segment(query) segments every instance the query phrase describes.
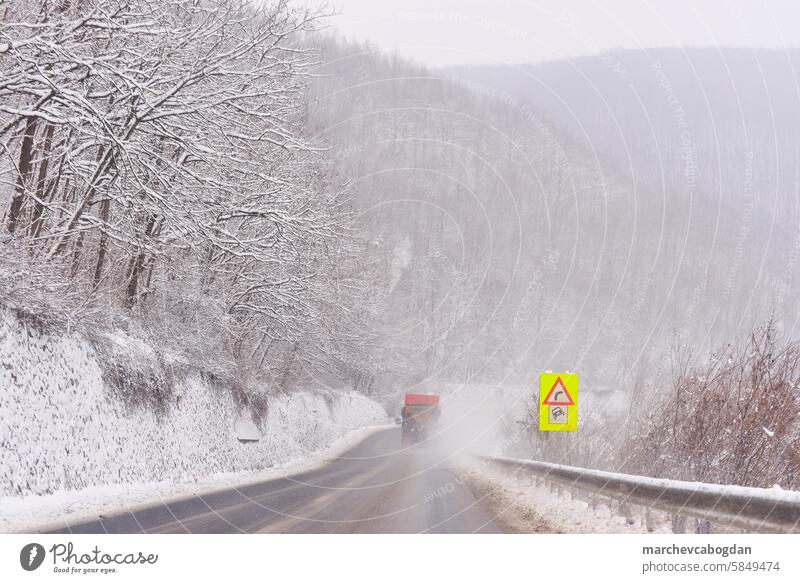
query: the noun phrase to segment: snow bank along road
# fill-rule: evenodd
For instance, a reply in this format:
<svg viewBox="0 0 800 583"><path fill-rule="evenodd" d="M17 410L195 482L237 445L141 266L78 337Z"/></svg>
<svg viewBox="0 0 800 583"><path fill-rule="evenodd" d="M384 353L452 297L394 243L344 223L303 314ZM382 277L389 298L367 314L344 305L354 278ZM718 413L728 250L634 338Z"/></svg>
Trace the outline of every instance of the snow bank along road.
<svg viewBox="0 0 800 583"><path fill-rule="evenodd" d="M81 524L65 524L51 532L66 533L223 533L227 532L270 533L488 533L501 532L500 528L480 505L466 485L449 468L445 456L432 444L401 446L400 428L391 428L374 433L340 457L322 467L288 477L255 483L182 499L170 500L147 507Z"/></svg>

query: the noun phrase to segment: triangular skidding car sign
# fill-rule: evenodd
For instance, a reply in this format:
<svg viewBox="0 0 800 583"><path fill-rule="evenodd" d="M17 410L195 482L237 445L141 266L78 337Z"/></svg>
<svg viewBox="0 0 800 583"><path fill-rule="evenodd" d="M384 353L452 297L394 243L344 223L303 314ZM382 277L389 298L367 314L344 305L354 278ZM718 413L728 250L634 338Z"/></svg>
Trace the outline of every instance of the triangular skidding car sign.
<svg viewBox="0 0 800 583"><path fill-rule="evenodd" d="M575 405L575 403L560 376L559 376L548 393L543 402L544 405L553 406L570 406Z"/></svg>
<svg viewBox="0 0 800 583"><path fill-rule="evenodd" d="M578 430L578 404L579 396L578 375L574 373L548 373L539 374L539 431L562 431L573 432Z"/></svg>

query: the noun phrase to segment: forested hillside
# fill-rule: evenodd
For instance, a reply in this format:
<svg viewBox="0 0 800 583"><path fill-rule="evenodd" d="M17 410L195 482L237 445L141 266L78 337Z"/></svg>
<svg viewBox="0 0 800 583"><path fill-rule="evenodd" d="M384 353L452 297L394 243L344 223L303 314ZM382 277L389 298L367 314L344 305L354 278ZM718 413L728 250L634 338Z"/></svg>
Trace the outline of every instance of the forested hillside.
<svg viewBox="0 0 800 583"><path fill-rule="evenodd" d="M676 302L668 305L663 317L675 323L684 318L701 324L684 336L707 350L735 336L742 324L751 324L774 312L789 335L796 336L798 295L794 283L800 246L798 192L800 169L800 143L793 128L800 97L797 80L798 51L687 48L614 51L595 56L533 65L453 68L444 72L463 83L489 87L523 103L534 104L569 138L588 150L637 192L637 201L650 206L656 231L641 229L642 239L661 239L659 254L671 257L664 262L636 266L641 279L649 275L666 284Z"/></svg>
<svg viewBox="0 0 800 583"><path fill-rule="evenodd" d="M364 253L378 262L381 280L372 287L384 296L382 315L392 354L404 360L389 365L419 381L434 379L495 382L528 379L534 367L555 366L570 367L597 357L595 344L603 334L601 298L611 298L619 289L618 274L607 267L624 263L636 211L630 191L580 148L564 141L535 109L502 100L492 92L482 94L396 58L380 55L371 49L326 38L323 43L323 62L313 80L310 107L312 127L330 146L336 172L351 180L350 191L360 211L358 223L370 236ZM622 293L635 294L637 285L628 280Z"/></svg>
<svg viewBox="0 0 800 583"><path fill-rule="evenodd" d="M382 259L386 281L375 289L390 290L386 305L403 334L392 333L396 343L408 342L417 361L411 368L424 378L433 375L459 380L521 380L539 368L576 368L588 376L594 389L628 386L637 378L661 383L681 345L706 354L774 313L791 330L797 298L791 279L797 257L791 212L775 212L777 202L791 196L788 190L769 190L770 168L781 163L767 146L763 119L751 119L754 149L741 140L725 139L726 148L716 148L697 98L683 88L691 69L673 63L668 77L676 88L665 94L664 77L631 67L623 80L600 59L577 61L582 67L594 62L595 88L566 82L581 73L567 62L530 67L530 76L512 68L466 68L433 73L371 50L328 41L310 107L314 131L331 143L334 168L353 180L351 188L373 242L369 253ZM617 117L597 104L621 91L614 83L644 87L637 92L655 126L669 128L648 135L631 121L640 110L621 98L612 100L622 113ZM728 121L733 136L740 121L726 104L713 114ZM668 98L682 95L682 127L677 125ZM724 151L725 168L708 160ZM715 175L725 180L724 188L710 181ZM634 166L622 164L629 157L640 161ZM659 71L673 62L665 57Z"/></svg>

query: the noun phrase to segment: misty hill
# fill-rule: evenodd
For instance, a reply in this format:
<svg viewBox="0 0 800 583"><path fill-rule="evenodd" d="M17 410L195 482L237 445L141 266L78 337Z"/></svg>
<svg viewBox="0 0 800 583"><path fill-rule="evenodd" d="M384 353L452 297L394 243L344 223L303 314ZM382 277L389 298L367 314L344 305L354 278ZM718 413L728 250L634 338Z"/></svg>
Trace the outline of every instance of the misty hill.
<svg viewBox="0 0 800 583"><path fill-rule="evenodd" d="M528 378L532 369L556 366L569 367L598 357L594 345L602 336L602 315L621 283L631 225L637 223L626 187L577 147L565 146L551 127L532 111L510 106L489 93L482 95L403 60L379 54L369 48L330 39L322 41L323 63L312 82L308 106L312 133L328 143L333 173L350 178L351 195L360 211L360 225L369 235L366 253L378 267L372 287L389 342L387 353L404 361L381 365L393 382L424 381L436 378L463 381L506 382ZM625 294L636 292L631 280L625 282ZM384 375L379 385L390 386Z"/></svg>
<svg viewBox="0 0 800 583"><path fill-rule="evenodd" d="M324 65L313 82L309 108L313 131L330 144L335 173L352 178L351 190L373 244L370 253L384 266L381 305L395 344L390 353L413 355L406 368L418 377L523 381L531 370L554 367L579 368L601 385L619 386L641 369L658 377L676 345L689 344L703 351L739 336L742 326L766 318L775 309L792 324L798 295L791 285L794 204L786 177L780 173L781 190L769 193L771 170L790 158L791 131L785 128L770 148L769 116L757 104L778 91L746 88L728 100L712 55L700 50L690 66L679 63L680 52L655 51L665 75L648 74L648 62L641 54L625 53L521 68L487 67L449 69L443 75L356 45L329 40L322 43ZM729 60L732 79L751 78L746 57L734 52ZM774 115L788 129L791 101L783 95ZM672 96L680 96L683 127L677 127ZM698 108L704 87L710 104L713 117ZM731 99L747 104L737 118ZM688 149L680 144L690 134Z"/></svg>
<svg viewBox="0 0 800 583"><path fill-rule="evenodd" d="M659 318L671 320L681 339L693 334L681 333L682 322L702 320L708 324L707 345L733 334L737 327L775 310L787 332L795 332L797 296L793 275L797 267L800 154L800 140L795 129L800 93L796 72L800 63L800 52L698 49L657 49L643 51L615 51L596 56L532 65L511 66L451 67L440 72L477 93L495 92L498 98L540 112L559 132L560 138L582 150L627 185L641 214L651 215L652 232L644 224L630 228L637 232L632 249L658 239L661 253L679 259L655 270L645 264L631 265L641 281L651 272L666 285L677 283L667 295L681 299Z"/></svg>
<svg viewBox="0 0 800 583"><path fill-rule="evenodd" d="M443 70L446 74L490 86L538 107L555 125L568 131L572 137L616 167L616 171L656 190L686 188L684 159L689 148L697 159L697 190L710 195L724 190L726 197L744 190L743 170L748 153L754 155L754 187L766 197L772 192L785 193L796 187L795 172L800 154L800 139L794 129L800 97L800 80L797 73L800 62L800 51L689 48L677 49L620 50L593 56L534 65L470 67L455 67ZM796 210L798 197L787 197L783 202Z"/></svg>

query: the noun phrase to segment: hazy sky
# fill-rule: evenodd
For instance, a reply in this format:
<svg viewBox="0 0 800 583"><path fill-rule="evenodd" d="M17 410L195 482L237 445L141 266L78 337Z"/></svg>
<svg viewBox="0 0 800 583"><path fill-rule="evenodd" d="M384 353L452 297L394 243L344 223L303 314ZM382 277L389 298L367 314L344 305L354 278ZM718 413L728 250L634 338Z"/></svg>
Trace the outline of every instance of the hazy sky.
<svg viewBox="0 0 800 583"><path fill-rule="evenodd" d="M614 48L669 46L735 46L780 48L800 46L800 0L435 0L330 0L329 5L342 13L330 21L347 36L359 40L368 39L383 49L396 49L401 53L433 66L468 63L533 62L591 53Z"/></svg>

